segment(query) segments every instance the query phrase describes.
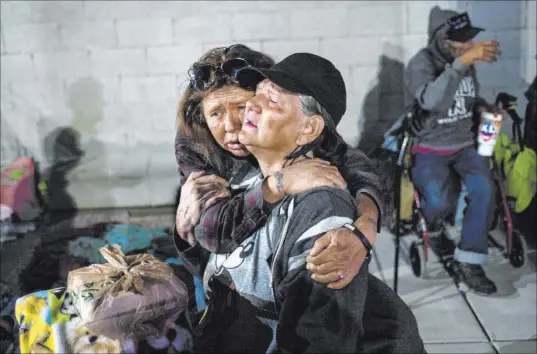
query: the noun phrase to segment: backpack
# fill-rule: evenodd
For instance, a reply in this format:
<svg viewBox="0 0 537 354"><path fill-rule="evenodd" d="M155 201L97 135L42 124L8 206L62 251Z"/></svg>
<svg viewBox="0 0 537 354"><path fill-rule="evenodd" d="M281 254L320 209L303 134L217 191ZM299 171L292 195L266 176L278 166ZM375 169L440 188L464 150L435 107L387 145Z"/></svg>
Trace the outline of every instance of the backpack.
<svg viewBox="0 0 537 354"><path fill-rule="evenodd" d="M39 199L39 194L37 190L38 182L36 167L34 161L28 157L19 157L9 165L0 175L0 208L2 212L1 219L3 220L10 219L10 221L33 221L40 217L42 212L41 203Z"/></svg>
<svg viewBox="0 0 537 354"><path fill-rule="evenodd" d="M500 135L494 150L494 156L505 178L506 191L509 197L515 199L515 210L518 214L523 211L529 206L537 188L536 183L537 160L535 151L527 146L521 148L520 144L513 142L504 132Z"/></svg>

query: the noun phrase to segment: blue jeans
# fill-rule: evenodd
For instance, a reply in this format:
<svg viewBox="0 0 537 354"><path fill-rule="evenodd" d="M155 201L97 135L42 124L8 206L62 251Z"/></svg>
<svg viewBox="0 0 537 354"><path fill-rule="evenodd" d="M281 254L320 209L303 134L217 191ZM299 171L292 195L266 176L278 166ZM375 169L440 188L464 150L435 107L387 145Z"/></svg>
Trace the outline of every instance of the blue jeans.
<svg viewBox="0 0 537 354"><path fill-rule="evenodd" d="M488 158L478 155L476 149L471 146L449 155L440 155L432 153L416 154L414 164L412 168L412 180L421 197L424 216L430 225L438 222L448 216L457 200L458 192L454 189L453 177L459 177L464 183L468 191L468 206L464 216L460 243L455 251L454 260L474 264L482 264L486 261L488 244L488 225L493 205L493 194L494 188Z"/></svg>

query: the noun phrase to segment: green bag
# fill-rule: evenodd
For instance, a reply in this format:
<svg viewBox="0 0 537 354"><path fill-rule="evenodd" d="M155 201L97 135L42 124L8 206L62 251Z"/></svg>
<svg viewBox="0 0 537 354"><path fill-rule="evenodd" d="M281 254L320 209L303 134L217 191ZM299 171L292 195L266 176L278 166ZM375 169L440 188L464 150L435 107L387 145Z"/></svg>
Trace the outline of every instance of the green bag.
<svg viewBox="0 0 537 354"><path fill-rule="evenodd" d="M494 157L503 171L506 178L506 188L508 196L513 197L516 201L515 212L519 213L525 210L529 205L536 192L537 166L536 155L535 151L526 146L521 150L520 145L512 142L506 134L501 133L494 150Z"/></svg>

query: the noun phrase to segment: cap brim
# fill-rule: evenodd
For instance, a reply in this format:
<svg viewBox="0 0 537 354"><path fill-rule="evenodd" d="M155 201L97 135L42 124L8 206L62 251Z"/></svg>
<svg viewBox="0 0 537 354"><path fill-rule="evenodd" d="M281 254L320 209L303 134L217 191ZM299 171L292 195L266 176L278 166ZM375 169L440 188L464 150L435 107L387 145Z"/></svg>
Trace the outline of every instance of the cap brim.
<svg viewBox="0 0 537 354"><path fill-rule="evenodd" d="M482 28L474 27L471 27L456 31L452 31L448 34L448 38L456 42L467 42L475 38L480 32L485 30Z"/></svg>
<svg viewBox="0 0 537 354"><path fill-rule="evenodd" d="M289 75L281 71L272 69L259 69L252 67L246 67L239 70L236 75L236 78L239 84L242 88L255 90L256 86L265 79L268 79L281 88L292 93L312 96L308 89L303 86L300 82ZM333 131L337 132L337 125L330 119L325 119L326 124L332 127Z"/></svg>
<svg viewBox="0 0 537 354"><path fill-rule="evenodd" d="M297 80L285 73L281 71L273 69L260 69L252 67L246 67L239 70L236 75L236 78L240 86L247 89L255 89L258 84L265 79L268 79L278 86L287 91L298 94L305 94L310 95L309 91Z"/></svg>

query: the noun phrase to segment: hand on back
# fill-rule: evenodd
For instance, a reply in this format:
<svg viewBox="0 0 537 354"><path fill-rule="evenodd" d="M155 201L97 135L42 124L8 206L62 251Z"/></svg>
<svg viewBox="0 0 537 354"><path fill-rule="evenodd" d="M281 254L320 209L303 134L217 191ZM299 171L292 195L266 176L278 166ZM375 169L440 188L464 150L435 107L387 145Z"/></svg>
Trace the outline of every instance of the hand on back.
<svg viewBox="0 0 537 354"><path fill-rule="evenodd" d="M347 185L336 166L329 165L331 164L324 160L314 158L312 159L305 159L286 167L281 170L283 177L283 187L285 194L294 195L308 190L317 187L325 186L334 187L345 189Z"/></svg>
<svg viewBox="0 0 537 354"><path fill-rule="evenodd" d="M196 243L194 235L194 228L200 221L201 213L220 200L230 196L230 192L228 189L229 183L224 179L215 175L207 175L202 171L192 173L181 187L181 193L179 205L176 212L176 228L180 237L192 246Z"/></svg>

